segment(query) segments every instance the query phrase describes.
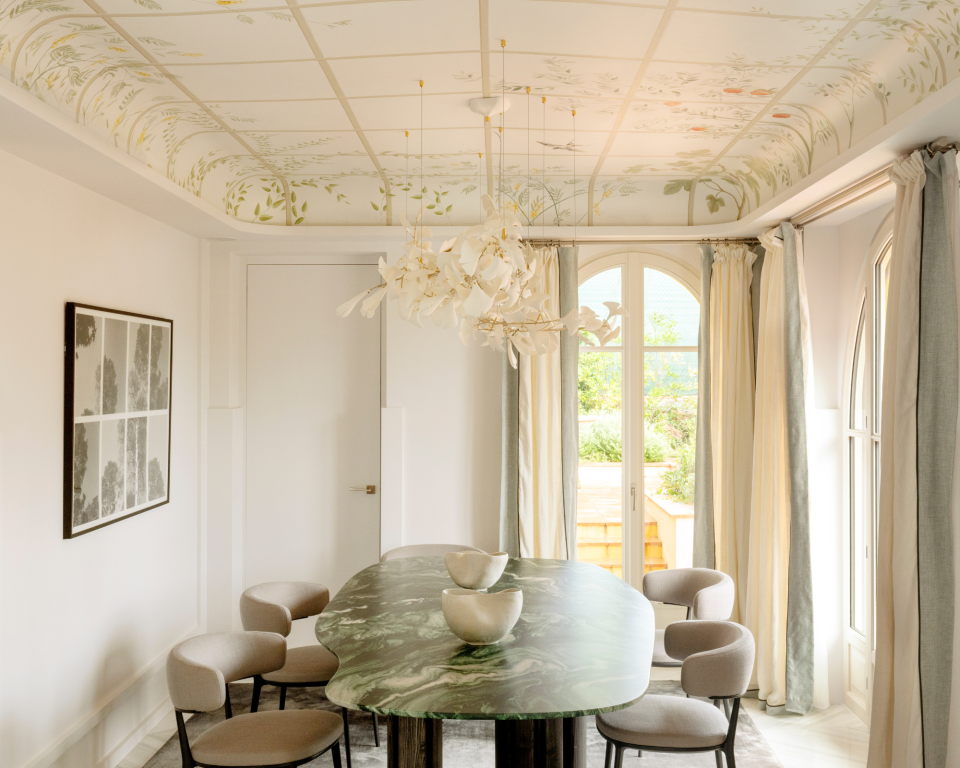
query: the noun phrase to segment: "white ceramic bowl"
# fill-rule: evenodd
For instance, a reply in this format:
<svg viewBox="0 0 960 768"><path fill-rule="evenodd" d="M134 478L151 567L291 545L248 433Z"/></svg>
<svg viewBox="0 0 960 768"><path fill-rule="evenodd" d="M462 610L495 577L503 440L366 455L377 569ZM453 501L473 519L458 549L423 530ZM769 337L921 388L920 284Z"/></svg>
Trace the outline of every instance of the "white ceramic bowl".
<svg viewBox="0 0 960 768"><path fill-rule="evenodd" d="M445 563L449 574L454 582L460 587L471 590L485 590L494 585L501 577L509 558L506 552L489 553L477 551L463 551L445 553Z"/></svg>
<svg viewBox="0 0 960 768"><path fill-rule="evenodd" d="M451 588L443 591L441 603L444 617L449 627L459 638L472 645L488 645L497 643L509 633L517 622L521 612L523 600L522 591L513 588L491 593L484 593L462 588Z"/></svg>

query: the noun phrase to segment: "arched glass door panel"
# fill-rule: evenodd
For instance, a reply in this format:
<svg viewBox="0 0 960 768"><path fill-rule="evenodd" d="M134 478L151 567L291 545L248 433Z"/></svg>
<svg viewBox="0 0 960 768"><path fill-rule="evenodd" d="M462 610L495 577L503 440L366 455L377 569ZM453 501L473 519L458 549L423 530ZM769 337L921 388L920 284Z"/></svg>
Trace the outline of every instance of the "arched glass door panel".
<svg viewBox="0 0 960 768"><path fill-rule="evenodd" d="M599 348L590 337L581 340L578 389L579 397L580 461L578 491L578 559L598 565L621 577L629 561L635 578L648 571L692 565L693 493L697 402L697 342L699 330L699 303L689 289L662 266L649 266L643 254L632 254L609 268L590 271L580 285L579 302L606 316L605 301L616 301L624 305L628 313L620 343ZM653 256L649 261L666 262Z"/></svg>

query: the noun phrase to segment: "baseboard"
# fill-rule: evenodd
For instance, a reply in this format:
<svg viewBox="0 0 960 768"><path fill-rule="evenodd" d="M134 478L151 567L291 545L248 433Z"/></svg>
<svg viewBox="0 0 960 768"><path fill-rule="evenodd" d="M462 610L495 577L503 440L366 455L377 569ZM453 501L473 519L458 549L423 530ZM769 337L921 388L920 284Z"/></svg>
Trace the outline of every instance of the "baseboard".
<svg viewBox="0 0 960 768"><path fill-rule="evenodd" d="M143 739L169 714L175 710L171 701L168 696L148 715L144 718L122 743L116 747L94 766L94 768L116 768Z"/></svg>
<svg viewBox="0 0 960 768"><path fill-rule="evenodd" d="M199 627L194 627L140 670L126 683L107 696L103 703L21 768L114 768L172 707L166 690L165 669L166 659L170 649L180 642L199 633ZM138 716L138 710L146 713Z"/></svg>

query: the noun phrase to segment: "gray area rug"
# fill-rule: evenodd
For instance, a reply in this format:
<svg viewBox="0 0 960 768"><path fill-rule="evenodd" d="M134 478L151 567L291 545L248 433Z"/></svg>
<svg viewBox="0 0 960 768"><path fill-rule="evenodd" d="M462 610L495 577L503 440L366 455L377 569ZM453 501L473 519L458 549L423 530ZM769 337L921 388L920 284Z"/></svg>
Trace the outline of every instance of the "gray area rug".
<svg viewBox="0 0 960 768"><path fill-rule="evenodd" d="M495 763L494 740L494 723L490 721L463 721L447 720L443 726L443 760L445 768L493 768ZM736 739L736 763L738 768L783 768L781 763L746 712L741 708ZM374 746L372 716L368 713L350 712L349 724L354 768L385 768L387 761L385 748ZM714 753L679 755L645 753L641 761L636 752L626 752L623 765L635 768L659 768L669 766L716 768ZM339 708L329 702L318 688L289 688L285 707L289 709L317 708L339 712ZM182 764L177 736L172 736L144 768L180 768ZM603 768L606 744L591 719L588 723L588 768ZM191 740L225 716L221 711L195 715L187 722L187 730ZM230 684L230 691L234 714L249 712L252 684ZM653 681L648 689L650 693L683 696L678 683L670 681ZM261 710L277 709L279 702L277 689L265 688L261 698ZM308 764L312 768L329 768L333 763L329 753ZM380 726L381 745L386 740L386 718L382 718Z"/></svg>

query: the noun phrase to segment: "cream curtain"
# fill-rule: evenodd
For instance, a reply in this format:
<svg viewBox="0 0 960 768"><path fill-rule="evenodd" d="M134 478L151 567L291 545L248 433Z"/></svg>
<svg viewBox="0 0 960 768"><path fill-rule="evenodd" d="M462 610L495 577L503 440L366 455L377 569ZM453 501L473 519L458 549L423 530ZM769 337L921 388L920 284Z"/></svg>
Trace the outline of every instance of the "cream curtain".
<svg viewBox="0 0 960 768"><path fill-rule="evenodd" d="M718 245L713 259L709 301L710 373L710 410L712 451L714 528L716 541L715 568L730 575L737 586L731 621L741 623L742 617L741 606L745 604L749 553L754 414L754 368L751 285L756 254L743 245Z"/></svg>
<svg viewBox="0 0 960 768"><path fill-rule="evenodd" d="M816 654L810 542L807 418L812 412L812 358L808 305L803 271L802 238L788 222L762 236L756 255L743 246L703 246L704 301L700 343L701 390L696 482L694 546L695 566L714 567L729 574L736 583L736 599L732 619L748 626L755 636L758 654L753 684L769 713L802 713L827 704L826 667L824 653Z"/></svg>
<svg viewBox="0 0 960 768"><path fill-rule="evenodd" d="M868 768L923 765L919 667L919 611L915 596L918 591L916 546L895 547L895 541L917 542L917 398L919 311L919 286L923 195L926 173L919 151L895 163L889 174L897 186L894 220L894 238L888 290L883 372L881 476L877 562L876 629L877 650Z"/></svg>
<svg viewBox="0 0 960 768"><path fill-rule="evenodd" d="M745 624L753 633L757 647L755 672L759 698L771 707L783 706L786 698L786 617L790 547L790 498L786 412L783 400L786 384L784 329L785 309L783 247L774 230L760 237L766 252L761 279L757 352L755 435L753 447L750 541L750 558L747 570L747 598L744 613Z"/></svg>
<svg viewBox="0 0 960 768"><path fill-rule="evenodd" d="M519 410L518 497L520 557L566 559L566 530L564 516L558 513L563 506L561 428L561 350L540 355L519 355ZM559 270L557 248L546 248L539 253L544 265L542 290L548 297L544 304L545 308L559 313Z"/></svg>
<svg viewBox="0 0 960 768"><path fill-rule="evenodd" d="M516 369L503 357L503 447L500 528L500 548L513 556L576 560L576 491L578 459L578 403L577 374L579 349L577 337L561 332L559 350L543 355L520 355ZM544 304L562 316L577 306L577 281L578 249L574 247L546 247L537 252L544 265L541 291L549 296Z"/></svg>

